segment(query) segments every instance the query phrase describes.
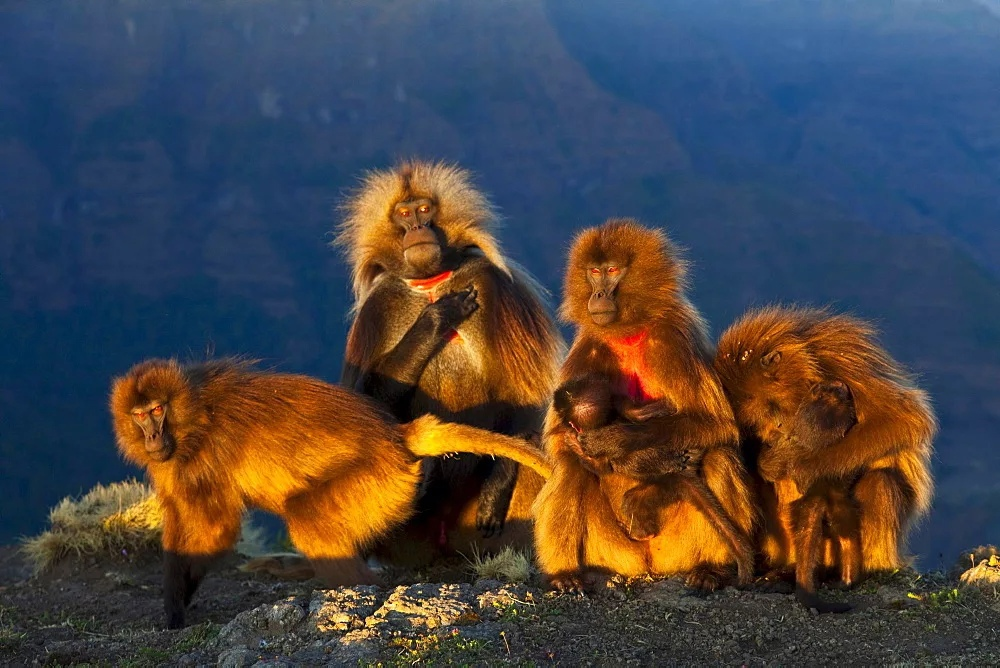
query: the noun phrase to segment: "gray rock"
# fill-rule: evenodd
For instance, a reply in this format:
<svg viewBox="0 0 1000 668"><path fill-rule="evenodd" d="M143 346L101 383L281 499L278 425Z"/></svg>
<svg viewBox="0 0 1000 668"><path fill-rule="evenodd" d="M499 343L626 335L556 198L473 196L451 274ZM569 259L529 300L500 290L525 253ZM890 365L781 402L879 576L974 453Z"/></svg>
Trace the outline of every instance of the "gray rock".
<svg viewBox="0 0 1000 668"><path fill-rule="evenodd" d="M307 613L303 606L296 603L296 597L291 597L279 603L263 605L240 614L222 628L215 642L217 648L238 647L259 648L272 646L272 640L281 638L286 635L306 618Z"/></svg>
<svg viewBox="0 0 1000 668"><path fill-rule="evenodd" d="M393 632L405 631L417 629L431 629L446 626L460 626L477 623L481 618L474 607L474 600L471 584L418 584L417 585L397 587L390 595L383 605L366 622L367 626Z"/></svg>
<svg viewBox="0 0 1000 668"><path fill-rule="evenodd" d="M225 651L219 654L216 665L220 668L243 668L254 664L260 656L257 653L247 648L243 647Z"/></svg>
<svg viewBox="0 0 1000 668"><path fill-rule="evenodd" d="M371 616L379 607L381 590L375 586L359 586L357 587L315 591L309 606L309 625L319 633L344 632L364 627L366 618Z"/></svg>

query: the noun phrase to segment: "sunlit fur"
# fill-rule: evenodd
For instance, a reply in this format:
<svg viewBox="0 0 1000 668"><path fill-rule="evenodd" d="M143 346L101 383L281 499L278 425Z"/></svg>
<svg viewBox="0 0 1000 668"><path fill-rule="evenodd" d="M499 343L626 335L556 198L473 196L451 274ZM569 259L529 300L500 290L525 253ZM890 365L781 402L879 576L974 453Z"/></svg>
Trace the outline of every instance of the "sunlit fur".
<svg viewBox="0 0 1000 668"><path fill-rule="evenodd" d="M460 425L448 425L429 415L401 427L385 410L363 395L304 376L256 371L246 361L222 360L184 366L173 360L150 360L139 364L113 382L110 405L118 448L125 458L146 470L164 509L165 599L170 626L183 625L183 610L211 558L228 550L238 538L242 513L248 508L260 508L282 517L297 548L314 563L318 574L330 585L372 582L374 577L357 555L362 548L412 515L420 474L420 456L436 456L458 451L507 456L547 473L548 465L524 441ZM156 401L166 406L165 427L177 444L173 457L156 462L145 454L143 432L131 417L134 409Z"/></svg>
<svg viewBox="0 0 1000 668"><path fill-rule="evenodd" d="M623 359L616 351L615 342L643 331L647 337L638 356L644 389L652 398L668 398L678 409L676 436L705 451L700 475L738 527L749 535L756 519L755 504L738 450L739 434L731 409L711 365L712 351L704 320L686 296L686 263L663 233L630 220L615 219L577 234L570 255L560 316L577 327L576 337L560 375L560 383L592 373L608 374L618 388L624 382ZM630 540L619 524L623 496L637 481L617 474L596 476L583 467L554 409L546 417L545 444L554 472L536 501L536 549L541 569L554 583L571 582L586 571L603 571L627 575L691 573L703 567L727 567L735 561L721 537L689 502L681 501L661 510L661 533L647 543ZM628 268L617 291L620 322L598 327L592 322L586 305L591 293L586 269L610 260Z"/></svg>
<svg viewBox="0 0 1000 668"><path fill-rule="evenodd" d="M343 206L344 218L334 243L344 249L352 269L352 284L357 307L364 301L376 279L385 272L399 276L402 271L402 230L392 222L390 216L393 208L398 202L420 197L430 198L438 204L438 214L435 225L444 231L449 247L466 250L477 249L504 273L510 274L510 270L499 245L493 234L499 225L499 217L493 204L474 185L469 171L452 164L408 159L389 170L372 170L365 175L360 185Z"/></svg>
<svg viewBox="0 0 1000 668"><path fill-rule="evenodd" d="M352 266L355 301L351 310L353 318L344 353L342 383L388 402L389 385L416 386L416 391L392 407L396 415L405 420L430 412L445 419L513 435L538 433L555 381L566 347L550 311L544 290L525 270L504 257L493 234L498 223L494 205L473 185L468 171L448 164L409 160L390 170L370 172L344 206L345 217L336 240ZM522 548L531 543L530 506L543 481L524 469L518 474L502 534L483 541L477 518L490 479L485 484L472 469L484 463L461 457L439 462L447 488L445 507L425 497L420 527L407 525L407 535L393 536L392 542L417 563L438 557L440 551L469 551L471 541L490 551L509 543ZM409 287L401 242L403 231L389 219L396 203L416 196L433 198L439 210L433 225L443 231L448 247L442 252L453 275L431 290L420 293ZM420 324L429 306L471 285L476 289L478 309L455 328L459 338L440 347Z"/></svg>
<svg viewBox="0 0 1000 668"><path fill-rule="evenodd" d="M842 441L822 451L815 464L825 476L848 477L869 471L853 487L862 509L862 546L865 571L899 568L903 561L899 553L913 523L929 511L934 486L929 464L938 425L927 394L916 386L915 379L878 344L873 326L852 316L834 314L822 309L770 306L748 312L720 336L715 366L728 391L741 427L764 442L772 441L814 383L826 380L839 380L847 384L853 394L858 422ZM794 564L788 540L777 527L793 494L800 492L788 481L778 481L774 487L783 498L770 513L764 548L774 567ZM764 367L760 360L777 350L781 359Z"/></svg>

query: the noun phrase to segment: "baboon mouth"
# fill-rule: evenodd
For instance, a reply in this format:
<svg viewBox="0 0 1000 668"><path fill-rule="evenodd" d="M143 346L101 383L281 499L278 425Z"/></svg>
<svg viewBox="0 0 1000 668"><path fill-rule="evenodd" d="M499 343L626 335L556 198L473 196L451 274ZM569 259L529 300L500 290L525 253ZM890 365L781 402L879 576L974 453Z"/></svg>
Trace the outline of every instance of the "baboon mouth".
<svg viewBox="0 0 1000 668"><path fill-rule="evenodd" d="M167 461L172 456L173 448L171 445L164 443L164 444L151 448L147 446L146 451L148 456L152 461L159 462Z"/></svg>
<svg viewBox="0 0 1000 668"><path fill-rule="evenodd" d="M617 317L617 310L608 310L606 311L595 311L589 312L593 322L598 325L606 325L612 323Z"/></svg>

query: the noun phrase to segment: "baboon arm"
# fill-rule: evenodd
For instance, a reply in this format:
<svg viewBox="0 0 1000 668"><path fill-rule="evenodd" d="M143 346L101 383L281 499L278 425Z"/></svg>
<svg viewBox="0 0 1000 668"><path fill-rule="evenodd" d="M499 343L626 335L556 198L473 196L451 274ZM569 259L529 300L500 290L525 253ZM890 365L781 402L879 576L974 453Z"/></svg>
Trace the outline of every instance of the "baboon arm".
<svg viewBox="0 0 1000 668"><path fill-rule="evenodd" d="M426 311L412 325L393 348L376 357L371 350L381 335L379 331L384 319L380 314L371 313L371 304L367 303L356 319L349 334L347 351L341 383L373 398L388 407L400 421L409 419L408 411L411 400L418 386L420 378L430 361L444 345L444 341L437 335L437 324L429 317L425 317Z"/></svg>
<svg viewBox="0 0 1000 668"><path fill-rule="evenodd" d="M871 465L871 463L890 454L909 443L916 442L920 435L910 433L897 422L883 419L874 419L858 423L842 440L815 453L798 458L789 464L789 475L801 489L808 489L818 478L849 476Z"/></svg>
<svg viewBox="0 0 1000 668"><path fill-rule="evenodd" d="M582 440L584 451L593 456L608 456L614 471L646 481L650 481L660 476L681 471L697 462L705 451L721 444L736 443L735 429L732 424L701 413L686 413L652 419L640 424L627 424L617 423L585 433Z"/></svg>

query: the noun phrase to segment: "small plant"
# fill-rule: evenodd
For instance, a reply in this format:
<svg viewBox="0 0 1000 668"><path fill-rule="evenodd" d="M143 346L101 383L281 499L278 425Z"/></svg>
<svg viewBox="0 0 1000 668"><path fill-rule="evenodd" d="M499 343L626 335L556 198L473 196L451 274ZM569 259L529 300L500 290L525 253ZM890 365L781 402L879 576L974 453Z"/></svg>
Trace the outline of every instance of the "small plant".
<svg viewBox="0 0 1000 668"><path fill-rule="evenodd" d="M470 566L470 570L477 579L492 579L515 583L524 583L530 579L534 570L530 556L525 553L508 546L496 554L484 557L477 548L473 549L472 558L465 558Z"/></svg>
<svg viewBox="0 0 1000 668"><path fill-rule="evenodd" d="M939 610L951 605L959 603L963 600L963 593L957 588L949 588L943 590L925 593L908 592L907 596L912 599L918 600L926 604L934 610Z"/></svg>
<svg viewBox="0 0 1000 668"><path fill-rule="evenodd" d="M184 631L183 637L177 641L173 648L178 653L186 653L203 647L216 638L221 630L221 626L208 622L199 625L190 627Z"/></svg>
<svg viewBox="0 0 1000 668"><path fill-rule="evenodd" d="M15 630L13 619L13 609L0 604L0 650L13 649L17 647L27 637L27 633Z"/></svg>

